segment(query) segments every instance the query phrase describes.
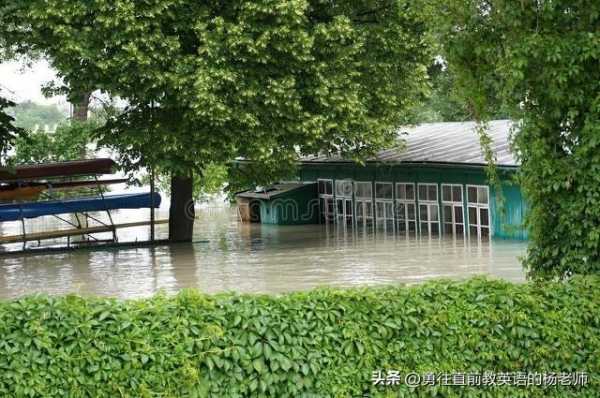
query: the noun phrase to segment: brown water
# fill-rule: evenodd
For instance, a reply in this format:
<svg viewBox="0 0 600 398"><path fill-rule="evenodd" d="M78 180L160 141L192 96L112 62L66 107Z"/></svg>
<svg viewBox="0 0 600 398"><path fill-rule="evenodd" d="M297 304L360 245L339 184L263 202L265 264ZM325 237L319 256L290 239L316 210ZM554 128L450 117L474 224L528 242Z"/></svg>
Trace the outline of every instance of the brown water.
<svg viewBox="0 0 600 398"><path fill-rule="evenodd" d="M330 226L274 226L239 223L233 209L197 211L198 219L195 228L195 243L150 248L81 250L61 253L0 255L0 297L7 298L41 292L53 294L76 293L86 295L103 295L127 298L150 296L160 290L172 293L184 288L194 287L209 293L225 291L276 293L325 286L349 286L402 283L413 283L434 278L463 278L474 275L485 274L513 281L522 281L524 277L518 258L524 254L525 243L496 240L489 242L395 236L390 233L346 230ZM148 227L120 231L119 241L148 239ZM138 220L148 214L130 211L114 215L119 221ZM0 234L17 233L19 225L9 225L0 230ZM157 238L166 237L167 226L157 226ZM42 221L32 227L38 230ZM20 247L14 245L4 250Z"/></svg>

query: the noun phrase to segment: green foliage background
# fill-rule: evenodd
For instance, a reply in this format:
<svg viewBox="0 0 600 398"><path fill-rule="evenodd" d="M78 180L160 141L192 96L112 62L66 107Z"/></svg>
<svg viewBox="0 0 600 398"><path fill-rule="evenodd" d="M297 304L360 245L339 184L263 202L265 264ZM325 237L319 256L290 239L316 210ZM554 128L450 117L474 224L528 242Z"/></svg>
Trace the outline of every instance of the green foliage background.
<svg viewBox="0 0 600 398"><path fill-rule="evenodd" d="M440 3L440 25L444 31L441 37L449 64L455 73L458 88L476 119L486 121L498 107L497 98L509 110L511 118L518 122L514 134L514 150L522 164L519 182L527 198L530 245L526 262L530 276L544 278L564 277L573 274L599 273L600 269L600 30L600 2L587 0L529 1L481 0L453 0Z"/></svg>
<svg viewBox="0 0 600 398"><path fill-rule="evenodd" d="M9 112L15 120L15 126L31 131L35 130L36 126L43 131L46 125L50 129L66 121L67 116L64 112L60 111L56 105L45 105L39 104L29 101L25 102L22 102L11 108Z"/></svg>
<svg viewBox="0 0 600 398"><path fill-rule="evenodd" d="M15 397L205 397L273 396L280 397L423 396L470 397L596 397L600 387L600 278L591 277L562 282L518 284L480 279L458 282L439 281L411 287L368 288L347 290L319 290L280 296L230 295L206 296L194 291L184 291L173 297L159 295L150 299L126 301L71 296L56 298L36 296L0 303L0 395ZM588 372L590 381L586 388L560 387L426 387L410 390L405 386L383 389L373 387L371 380L373 370L392 370L407 372Z"/></svg>
<svg viewBox="0 0 600 398"><path fill-rule="evenodd" d="M99 126L96 121L81 122L69 121L58 126L55 132L51 133L40 130L33 132L29 132L26 136L20 137L14 142L15 152L10 159L10 164L37 163L74 160L86 158L90 148L92 133Z"/></svg>

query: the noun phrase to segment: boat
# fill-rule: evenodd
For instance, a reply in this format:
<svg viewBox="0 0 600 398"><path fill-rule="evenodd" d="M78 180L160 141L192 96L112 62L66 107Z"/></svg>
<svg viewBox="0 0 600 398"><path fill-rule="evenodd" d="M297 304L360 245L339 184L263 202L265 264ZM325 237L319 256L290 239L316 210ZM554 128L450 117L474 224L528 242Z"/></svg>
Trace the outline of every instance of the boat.
<svg viewBox="0 0 600 398"><path fill-rule="evenodd" d="M97 159L90 159L51 163L22 165L11 168L6 168L0 169L0 182L6 182L32 180L45 178L83 176L108 174L112 174L117 164L112 159L106 158L99 158Z"/></svg>
<svg viewBox="0 0 600 398"><path fill-rule="evenodd" d="M119 209L158 208L161 202L161 196L157 193L152 194L148 193L108 195L101 197L94 197L60 200L7 204L0 205L0 222L16 221L40 217L47 216L71 213L82 213L98 211L105 211Z"/></svg>
<svg viewBox="0 0 600 398"><path fill-rule="evenodd" d="M111 179L107 180L92 180L80 181L58 182L54 183L48 182L40 182L14 183L0 186L0 201L29 201L36 200L44 191L64 191L82 188L87 188L96 187L114 184L126 183L128 179Z"/></svg>

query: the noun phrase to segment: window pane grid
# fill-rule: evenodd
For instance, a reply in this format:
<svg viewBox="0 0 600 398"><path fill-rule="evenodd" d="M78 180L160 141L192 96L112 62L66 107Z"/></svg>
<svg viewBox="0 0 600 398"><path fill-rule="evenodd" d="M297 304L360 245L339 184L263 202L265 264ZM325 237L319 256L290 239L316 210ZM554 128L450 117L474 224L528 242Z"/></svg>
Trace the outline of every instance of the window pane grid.
<svg viewBox="0 0 600 398"><path fill-rule="evenodd" d="M352 198L352 181L346 180L336 180L335 184L336 192L336 197L339 197Z"/></svg>
<svg viewBox="0 0 600 398"><path fill-rule="evenodd" d="M438 198L438 188L437 184L419 184L418 186L419 202L436 202L437 204Z"/></svg>
<svg viewBox="0 0 600 398"><path fill-rule="evenodd" d="M487 186L475 185L467 186L467 210L469 230L469 236L478 238L487 237L490 235L490 223L491 225L489 209L489 189Z"/></svg>
<svg viewBox="0 0 600 398"><path fill-rule="evenodd" d="M319 179L318 182L318 189L319 195L323 196L327 195L328 196L332 196L333 194L333 181L331 180L323 179Z"/></svg>
<svg viewBox="0 0 600 398"><path fill-rule="evenodd" d="M415 183L396 183L396 207L397 227L399 232L408 232L415 233L417 230L417 211L415 197Z"/></svg>
<svg viewBox="0 0 600 398"><path fill-rule="evenodd" d="M370 182L355 182L355 187L356 191L355 194L356 198L372 199L372 183Z"/></svg>
<svg viewBox="0 0 600 398"><path fill-rule="evenodd" d="M384 199L393 200L393 184L391 183L377 182L376 181L375 186L376 199Z"/></svg>

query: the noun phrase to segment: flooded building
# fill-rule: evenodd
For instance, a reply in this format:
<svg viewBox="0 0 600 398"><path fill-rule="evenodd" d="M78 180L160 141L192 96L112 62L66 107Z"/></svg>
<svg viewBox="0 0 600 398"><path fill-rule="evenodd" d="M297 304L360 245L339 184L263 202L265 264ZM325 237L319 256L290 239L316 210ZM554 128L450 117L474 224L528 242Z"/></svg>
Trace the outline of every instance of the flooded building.
<svg viewBox="0 0 600 398"><path fill-rule="evenodd" d="M382 151L363 165L339 157L317 156L303 159L300 165L298 179L295 183L270 187L260 191L247 191L239 196L249 200L256 209L254 221L275 224L292 224L331 223L354 227L371 227L424 236L491 237L514 239L527 239L527 233L523 225L526 204L514 177L519 165L510 148L509 140L511 123L508 119L489 122L488 134L492 140L491 147L495 157L500 184L490 184L486 172L486 160L473 122L427 123L401 130L401 138L406 144ZM283 197L287 206L279 205Z"/></svg>

